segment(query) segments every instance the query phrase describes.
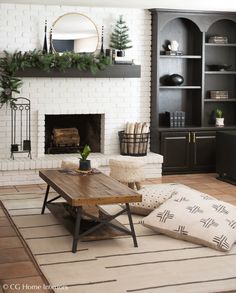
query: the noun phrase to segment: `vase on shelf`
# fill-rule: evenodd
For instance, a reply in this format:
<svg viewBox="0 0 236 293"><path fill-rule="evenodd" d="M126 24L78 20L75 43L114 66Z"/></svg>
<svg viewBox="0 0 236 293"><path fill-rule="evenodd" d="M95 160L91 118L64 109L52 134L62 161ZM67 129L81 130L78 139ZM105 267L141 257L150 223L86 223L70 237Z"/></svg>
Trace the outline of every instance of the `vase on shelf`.
<svg viewBox="0 0 236 293"><path fill-rule="evenodd" d="M177 86L181 85L184 81L184 80L183 76L182 76L178 74L171 74L173 75L169 75L166 79L166 84L172 86Z"/></svg>
<svg viewBox="0 0 236 293"><path fill-rule="evenodd" d="M52 39L52 27L50 31L49 45L49 53L52 54L53 54L53 50Z"/></svg>
<svg viewBox="0 0 236 293"><path fill-rule="evenodd" d="M104 43L103 45L104 39L104 26L102 26L101 40L101 44L100 55L103 56L104 56Z"/></svg>
<svg viewBox="0 0 236 293"><path fill-rule="evenodd" d="M47 20L45 20L45 26L44 33L44 37L43 50L42 50L44 54L48 53L47 40Z"/></svg>

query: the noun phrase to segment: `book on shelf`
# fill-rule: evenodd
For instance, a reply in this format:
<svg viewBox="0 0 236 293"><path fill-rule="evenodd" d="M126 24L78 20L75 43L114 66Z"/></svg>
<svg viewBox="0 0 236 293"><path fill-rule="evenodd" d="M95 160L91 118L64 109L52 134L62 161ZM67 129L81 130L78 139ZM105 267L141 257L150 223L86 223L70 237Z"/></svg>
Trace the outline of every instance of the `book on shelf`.
<svg viewBox="0 0 236 293"><path fill-rule="evenodd" d="M213 99L228 99L228 91L216 90L211 90L210 93L210 98Z"/></svg>
<svg viewBox="0 0 236 293"><path fill-rule="evenodd" d="M132 60L116 60L115 59L114 64L127 65L133 65L134 64Z"/></svg>
<svg viewBox="0 0 236 293"><path fill-rule="evenodd" d="M165 113L166 117L166 122L167 126L176 128L177 127L185 127L185 112L183 111L178 111L170 112L166 111Z"/></svg>
<svg viewBox="0 0 236 293"><path fill-rule="evenodd" d="M134 64L134 60L129 58L130 57L123 56L125 57L116 57L114 61L114 64L127 65L132 65Z"/></svg>

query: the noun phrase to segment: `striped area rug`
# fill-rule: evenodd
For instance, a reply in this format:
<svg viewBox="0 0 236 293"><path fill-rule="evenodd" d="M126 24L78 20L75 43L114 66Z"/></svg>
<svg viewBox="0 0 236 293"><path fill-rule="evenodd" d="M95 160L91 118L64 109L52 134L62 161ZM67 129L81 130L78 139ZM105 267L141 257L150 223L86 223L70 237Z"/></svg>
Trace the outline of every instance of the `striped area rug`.
<svg viewBox="0 0 236 293"><path fill-rule="evenodd" d="M0 198L30 249L41 269L51 285L55 287L55 292L81 293L111 293L134 292L157 293L175 293L236 292L236 244L229 253L224 253L208 248L182 241L173 239L163 235L157 234L139 224L140 217L133 216L139 248L133 247L132 237L126 236L106 240L79 242L77 254L71 253L72 237L68 232L48 210L45 215L40 214L44 193L18 193L16 194L1 194ZM128 226L128 220L125 214L119 217L119 221ZM109 211L119 208L108 206Z"/></svg>

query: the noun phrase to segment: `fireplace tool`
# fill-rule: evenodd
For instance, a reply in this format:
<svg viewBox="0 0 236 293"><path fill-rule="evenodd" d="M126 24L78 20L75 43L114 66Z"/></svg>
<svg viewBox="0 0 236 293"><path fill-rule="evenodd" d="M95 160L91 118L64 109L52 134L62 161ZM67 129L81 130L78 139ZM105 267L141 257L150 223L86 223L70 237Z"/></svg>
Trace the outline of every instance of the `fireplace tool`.
<svg viewBox="0 0 236 293"><path fill-rule="evenodd" d="M31 147L30 130L31 132L30 117L30 100L26 98L22 97L18 97L15 104L12 108L11 111L11 157L14 161L14 154L17 153L28 153L28 157L32 160L31 151Z"/></svg>

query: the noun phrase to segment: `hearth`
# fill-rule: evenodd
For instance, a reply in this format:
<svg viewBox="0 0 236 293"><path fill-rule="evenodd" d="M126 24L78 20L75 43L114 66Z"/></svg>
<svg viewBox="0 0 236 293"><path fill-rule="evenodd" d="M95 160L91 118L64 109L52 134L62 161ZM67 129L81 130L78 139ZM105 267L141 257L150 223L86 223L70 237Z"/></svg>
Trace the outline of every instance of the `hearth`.
<svg viewBox="0 0 236 293"><path fill-rule="evenodd" d="M45 154L49 154L70 153L78 152L79 148L87 144L92 148L92 152L101 152L101 114L62 114L60 115L45 115Z"/></svg>

